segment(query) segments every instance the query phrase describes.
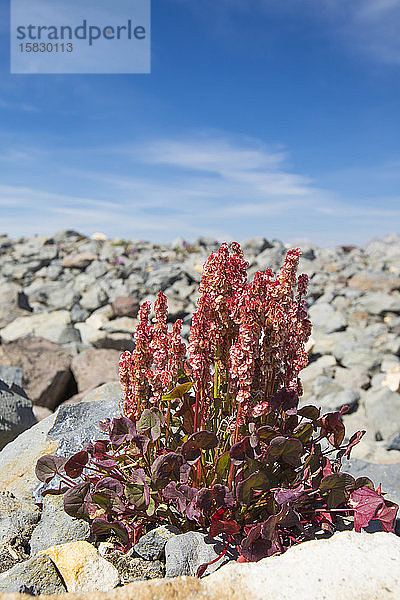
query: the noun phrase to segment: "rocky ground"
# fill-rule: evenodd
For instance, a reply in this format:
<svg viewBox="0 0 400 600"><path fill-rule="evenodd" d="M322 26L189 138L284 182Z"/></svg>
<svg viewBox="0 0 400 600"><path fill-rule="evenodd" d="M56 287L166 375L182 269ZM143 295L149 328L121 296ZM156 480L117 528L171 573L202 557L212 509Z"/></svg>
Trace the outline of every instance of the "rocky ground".
<svg viewBox="0 0 400 600"><path fill-rule="evenodd" d="M132 333L139 304L145 300L154 300L158 290L162 289L168 298L171 321L179 317L183 319L183 334L187 338L204 261L218 243L211 239L200 239L190 245L179 239L170 245L158 245L143 241L107 240L99 234L90 239L72 231L63 231L50 238L41 237L13 240L0 235L0 377L5 383L1 384L0 427L0 447L65 402L78 402L87 392L106 382L117 380L117 364L121 351L132 348ZM303 372L304 403L311 402L331 410L347 404L351 412L343 418L350 434L361 427L368 432L353 454L357 457L374 462L388 463L400 461L400 235L392 235L380 240L374 240L364 248L349 246L330 248L304 247L299 271L311 276L308 297L309 313L314 326L309 346L310 364ZM250 278L257 270L271 268L276 272L282 263L286 248L281 241L256 238L244 242L242 246L248 261ZM15 385L12 389L3 387L6 383Z"/></svg>
<svg viewBox="0 0 400 600"><path fill-rule="evenodd" d="M139 241L107 240L96 234L92 240L75 232L63 231L50 238L38 237L16 240L0 235L0 448L0 592L52 593L106 589L138 579L193 574L199 564L217 557L213 545L201 534L189 540L172 532L158 532L123 560L113 555L110 546L93 547L88 530L63 512L59 496L46 496L43 505L33 467L40 454L55 452L67 455L100 433L97 427L98 420L119 414L120 391L116 367L121 351L132 348L132 335L140 302L154 300L159 288L168 296L171 320L182 317L187 338L204 261L218 242L205 238L188 245L181 238L168 246ZM332 248L304 247L299 271L310 274L310 284L307 302L314 327L309 346L310 365L303 371L304 404L313 403L328 411L348 404L350 411L344 418L348 437L359 428L368 431L344 469L356 475L367 475L384 487L394 501L400 502L400 235L392 235L359 248L351 246ZM287 249L281 241L256 238L241 244L250 265L249 275L267 268L278 271Z"/></svg>

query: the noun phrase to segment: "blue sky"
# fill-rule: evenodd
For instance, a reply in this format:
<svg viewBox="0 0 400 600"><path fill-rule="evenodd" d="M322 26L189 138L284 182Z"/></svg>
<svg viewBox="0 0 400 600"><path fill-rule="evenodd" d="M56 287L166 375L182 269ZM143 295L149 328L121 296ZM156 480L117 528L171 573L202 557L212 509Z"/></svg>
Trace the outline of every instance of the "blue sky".
<svg viewBox="0 0 400 600"><path fill-rule="evenodd" d="M9 61L9 9L7 0L0 0L0 230L15 237L34 234L50 234L69 227L90 235L99 230L111 237L170 241L181 235L189 241L199 236L241 240L252 236L276 237L288 242L308 240L323 246L350 243L363 244L373 237L400 230L400 0L152 0L152 73L148 75L11 75Z"/></svg>

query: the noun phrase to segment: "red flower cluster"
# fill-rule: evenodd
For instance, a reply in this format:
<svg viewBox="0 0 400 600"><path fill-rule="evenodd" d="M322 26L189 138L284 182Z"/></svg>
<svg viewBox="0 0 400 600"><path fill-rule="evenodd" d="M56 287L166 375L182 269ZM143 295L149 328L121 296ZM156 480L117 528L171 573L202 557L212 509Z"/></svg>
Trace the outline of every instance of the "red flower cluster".
<svg viewBox="0 0 400 600"><path fill-rule="evenodd" d="M256 273L252 282L247 281L246 262L239 244L233 243L229 246L224 242L217 252L211 254L204 266L197 308L193 316L190 334L187 363L196 392L195 425L204 427L210 415L222 414L224 407L215 400L222 397L225 403L231 403L230 416L239 426L240 422L236 412L240 405L240 414L259 415L264 413L273 394L283 386L301 394L301 386L298 374L307 364L305 345L311 330L303 300L309 279L302 274L297 280L296 274L300 253L299 249L289 250L282 268L275 279L271 271ZM167 393L176 383L183 367L186 351L180 337L181 322L177 321L169 333L167 325L167 305L165 296L160 292L155 304L155 319L153 324L149 323L150 306L145 302L139 313L139 322L135 336L136 347L133 353L125 352L120 360L120 375L125 394L124 414L138 416L143 409L152 405L159 406L162 395Z"/></svg>
<svg viewBox="0 0 400 600"><path fill-rule="evenodd" d="M119 363L119 374L125 397L124 402L124 413L129 417L133 416L137 418L145 408L152 406L159 407L161 396L172 387L183 367L186 348L180 337L182 321L178 319L173 325L172 330L168 332L167 317L167 300L163 293L159 292L155 305L155 321L153 325L149 324L150 305L147 301L141 306L138 316L139 321L134 338L136 343L135 349L132 353L128 351L122 354Z"/></svg>

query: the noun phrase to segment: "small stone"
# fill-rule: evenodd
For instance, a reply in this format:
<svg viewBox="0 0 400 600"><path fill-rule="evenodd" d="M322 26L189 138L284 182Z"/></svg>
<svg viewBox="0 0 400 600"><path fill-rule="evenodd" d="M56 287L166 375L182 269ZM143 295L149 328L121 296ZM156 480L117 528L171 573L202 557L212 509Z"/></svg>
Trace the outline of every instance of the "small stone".
<svg viewBox="0 0 400 600"><path fill-rule="evenodd" d="M1 281L0 284L0 328L4 327L19 317L25 316L29 316L31 309L25 295L22 291L21 287L13 282Z"/></svg>
<svg viewBox="0 0 400 600"><path fill-rule="evenodd" d="M393 436L391 440L387 443L387 446L386 446L388 450L395 450L400 451L400 431L395 435Z"/></svg>
<svg viewBox="0 0 400 600"><path fill-rule="evenodd" d="M373 388L362 393L362 398L365 408L367 417L374 427L376 435L380 435L382 440L388 440L400 430L400 408L399 395L382 386L381 388Z"/></svg>
<svg viewBox="0 0 400 600"><path fill-rule="evenodd" d="M319 375L326 375L329 370L336 365L336 361L333 355L324 355L311 363L305 368L300 372L300 377L303 387L304 392L304 396L307 397L311 392L313 383Z"/></svg>
<svg viewBox="0 0 400 600"><path fill-rule="evenodd" d="M93 311L107 303L108 296L100 284L96 282L90 289L83 293L80 301L80 305L88 310Z"/></svg>
<svg viewBox="0 0 400 600"><path fill-rule="evenodd" d="M135 553L145 560L156 560L161 558L164 552L165 546L169 539L181 533L179 529L173 526L172 525L158 527L143 535L134 547Z"/></svg>
<svg viewBox="0 0 400 600"><path fill-rule="evenodd" d="M40 509L34 504L33 499L27 500L15 497L13 494L2 491L0 494L0 573L13 565L16 560L19 560L21 555L29 555L29 541L32 531L37 524L40 518Z"/></svg>
<svg viewBox="0 0 400 600"><path fill-rule="evenodd" d="M122 585L125 585L134 581L140 581L152 579L159 579L164 577L165 569L164 563L158 560L151 561L138 557L134 557L129 553L125 555L119 551L114 549L111 543L111 548L106 550L104 553L104 557L116 567L118 571ZM103 555L100 546L99 547L99 553Z"/></svg>
<svg viewBox="0 0 400 600"><path fill-rule="evenodd" d="M4 366L0 366L0 379L4 381L6 384L10 385L15 384L20 387L23 387L23 370L19 367Z"/></svg>
<svg viewBox="0 0 400 600"><path fill-rule="evenodd" d="M199 532L189 532L184 534L174 536L168 540L165 547L166 565L166 577L175 577L183 575L188 575L195 576L198 568L203 564L210 562L217 558L222 552L226 545L226 540L222 541L221 538L213 538ZM214 563L208 566L205 575L208 575L229 561L237 558L237 551L233 549L227 551L224 556Z"/></svg>
<svg viewBox="0 0 400 600"><path fill-rule="evenodd" d="M109 321L103 325L101 329L108 332L113 333L128 333L133 334L136 328L138 322L136 318L126 317L120 317Z"/></svg>
<svg viewBox="0 0 400 600"><path fill-rule="evenodd" d="M62 266L65 268L76 268L83 269L87 267L91 262L97 259L97 256L91 253L79 253L77 254L70 254L64 257L62 261Z"/></svg>
<svg viewBox="0 0 400 600"><path fill-rule="evenodd" d="M23 338L34 336L35 337L42 337L56 343L65 343L72 341L79 340L79 334L74 329L71 323L70 313L66 310L61 310L50 313L38 314L18 318L4 328L0 330L0 334L3 342L8 342Z"/></svg>
<svg viewBox="0 0 400 600"><path fill-rule="evenodd" d="M313 385L312 390L313 396L308 402L322 408L322 412L328 412L340 410L343 406L347 405L352 412L357 406L360 395L358 392L350 388L347 388L335 380L331 378L323 376L318 376ZM301 402L304 404L305 400Z"/></svg>
<svg viewBox="0 0 400 600"><path fill-rule="evenodd" d="M345 386L356 390L360 389L364 389L368 388L370 382L370 378L367 371L360 368L344 368L339 366L335 368L335 380Z"/></svg>
<svg viewBox="0 0 400 600"><path fill-rule="evenodd" d="M107 236L103 233L99 232L96 232L92 234L92 240L99 241L105 241L107 240Z"/></svg>
<svg viewBox="0 0 400 600"><path fill-rule="evenodd" d="M97 591L108 591L115 588L120 582L118 571L110 562L101 557L96 549L92 545L85 541L76 541L60 545L52 546L42 552L53 561L62 577L68 592L75 592L82 591L86 592Z"/></svg>
<svg viewBox="0 0 400 600"><path fill-rule="evenodd" d="M81 307L79 304L74 304L71 309L70 314L71 322L73 323L86 321L89 316L89 312Z"/></svg>
<svg viewBox="0 0 400 600"><path fill-rule="evenodd" d="M355 305L359 310L363 310L372 315L382 315L387 312L400 313L400 295L394 291L391 295L381 292L371 292L361 297L356 303Z"/></svg>
<svg viewBox="0 0 400 600"><path fill-rule="evenodd" d="M139 307L139 302L137 298L132 296L124 297L119 296L112 303L112 308L116 317L130 317L135 318L137 315Z"/></svg>
<svg viewBox="0 0 400 600"><path fill-rule="evenodd" d="M310 307L309 312L310 319L314 326L318 327L326 333L330 333L342 330L346 324L346 320L343 315L329 304L324 302L314 304Z"/></svg>
<svg viewBox="0 0 400 600"><path fill-rule="evenodd" d="M381 385L387 388L393 392L400 392L400 365L395 365L387 371L385 378L383 380Z"/></svg>
<svg viewBox="0 0 400 600"><path fill-rule="evenodd" d="M54 412L47 408L42 406L34 405L32 408L34 416L36 417L37 421L40 421L46 418L52 414Z"/></svg>

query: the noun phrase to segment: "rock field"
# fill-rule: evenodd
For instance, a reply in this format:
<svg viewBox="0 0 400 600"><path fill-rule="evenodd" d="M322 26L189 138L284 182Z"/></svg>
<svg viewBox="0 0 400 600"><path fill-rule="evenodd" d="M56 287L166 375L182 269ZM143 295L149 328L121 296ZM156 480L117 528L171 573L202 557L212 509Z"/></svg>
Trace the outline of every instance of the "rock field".
<svg viewBox="0 0 400 600"><path fill-rule="evenodd" d="M97 421L118 415L121 396L117 373L120 352L133 348L132 334L139 305L145 300L153 301L160 288L168 298L171 320L182 318L186 341L205 259L219 246L215 240L201 239L189 244L180 238L171 244L158 245L143 241L107 240L97 233L91 239L72 231L62 231L50 238L38 237L15 240L0 235L0 599L3 592L48 593L103 591L140 579L193 575L200 563L218 556L206 536L198 532L182 535L160 528L146 535L128 557L115 556L107 543L94 548L87 525L65 515L59 496L40 497L40 485L34 474L35 461L46 452L68 455L101 433ZM389 498L400 503L400 234L372 241L364 248L353 247L319 248L311 245L303 246L299 271L311 276L307 302L314 331L308 345L310 363L302 373L304 393L301 403L320 405L325 412L348 405L350 411L343 417L349 437L360 428L368 431L343 468L355 476L366 475L382 485ZM391 553L396 561L400 555L400 538L392 534L361 535L343 531L330 540L306 543L310 550L292 549L283 557L262 561L246 572L247 565L232 564L205 578L202 585L182 579L179 589L175 586L132 588L126 598L235 598L237 582L244 586L248 598L270 598L255 583L271 576L270 590L279 584L283 569L303 553L314 585L312 597L320 597L327 589L310 557L311 544L323 544L333 564L346 564L334 539L341 538L343 553L353 557L346 572L352 574L366 551L370 554L363 572L379 564L383 552ZM279 270L287 248L281 241L255 238L242 243L251 276L258 270ZM372 577L368 591L361 575L348 595L355 598L391 598L400 594L400 578L379 565L383 577ZM347 598L339 580L328 598ZM304 596L297 594L298 599L309 597L308 583L304 583ZM377 535L376 552L368 540Z"/></svg>
<svg viewBox="0 0 400 600"><path fill-rule="evenodd" d="M182 238L169 245L158 245L143 241L107 240L96 234L91 239L72 231L62 231L50 238L40 237L12 240L0 235L0 378L5 382L1 388L0 447L38 420L50 414L62 403L79 401L89 391L106 382L117 380L117 364L121 351L132 348L132 333L139 304L145 300L153 301L160 288L166 295L169 303L170 319L183 318L183 334L187 338L203 264L210 252L219 246L214 239L200 239L188 245ZM355 457L373 462L388 463L400 461L400 235L393 234L383 239L372 240L364 249L351 246L332 248L304 247L299 270L310 275L308 299L310 317L314 326L309 346L310 364L302 373L304 389L303 401L332 410L347 404L351 410L344 418L349 435L361 427L368 432L354 452ZM242 242L251 277L257 270L269 268L276 272L282 263L286 248L281 241L256 238ZM26 396L32 401L32 413Z"/></svg>

